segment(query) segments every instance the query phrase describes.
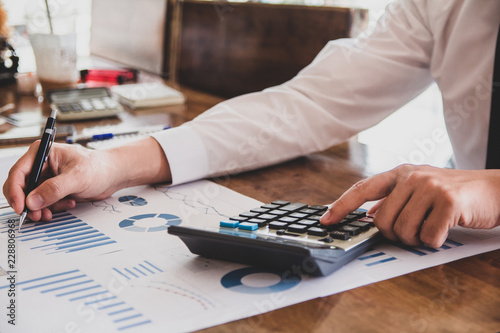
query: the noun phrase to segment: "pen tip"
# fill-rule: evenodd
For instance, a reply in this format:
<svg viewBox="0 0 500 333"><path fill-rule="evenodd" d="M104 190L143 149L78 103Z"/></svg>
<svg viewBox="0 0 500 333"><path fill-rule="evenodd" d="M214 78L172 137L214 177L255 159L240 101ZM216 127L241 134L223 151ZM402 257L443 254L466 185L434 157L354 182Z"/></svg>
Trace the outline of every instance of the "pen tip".
<svg viewBox="0 0 500 333"><path fill-rule="evenodd" d="M19 232L21 229L21 227L25 220L26 216L26 212L23 212L20 217L19 225L18 230Z"/></svg>

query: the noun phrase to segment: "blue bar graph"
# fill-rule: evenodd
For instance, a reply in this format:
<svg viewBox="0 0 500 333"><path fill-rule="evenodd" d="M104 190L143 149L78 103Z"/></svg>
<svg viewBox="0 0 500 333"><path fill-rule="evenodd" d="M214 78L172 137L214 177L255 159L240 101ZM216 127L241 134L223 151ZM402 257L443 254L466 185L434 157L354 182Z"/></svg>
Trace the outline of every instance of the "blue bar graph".
<svg viewBox="0 0 500 333"><path fill-rule="evenodd" d="M365 266L369 267L389 262L397 260L397 258L388 255L384 252L377 252L373 253L369 252L364 254L357 258L357 260L362 261Z"/></svg>
<svg viewBox="0 0 500 333"><path fill-rule="evenodd" d="M157 267L157 266L146 260L132 267L126 267L119 269L113 266L113 270L121 276L126 278L128 280L145 276L150 276L159 273L163 272L163 270Z"/></svg>
<svg viewBox="0 0 500 333"><path fill-rule="evenodd" d="M33 223L24 225L17 237L17 241L29 243L34 245L29 249L42 251L47 254L66 253L78 252L115 243L117 242L71 214L67 212L53 214L53 220L49 223ZM12 211L10 214L3 214L0 218L0 232L7 233L7 222L10 218L17 217Z"/></svg>
<svg viewBox="0 0 500 333"><path fill-rule="evenodd" d="M51 295L54 297L68 301L71 304L79 304L80 302L85 306L91 306L95 309L102 312L115 326L116 330L121 331L151 323L151 321L140 312L124 302L120 301L118 297L80 270L73 270L40 277L24 281L17 282L16 285L23 292L38 292L43 295ZM0 291L10 287L10 284L6 285L0 285Z"/></svg>
<svg viewBox="0 0 500 333"><path fill-rule="evenodd" d="M416 247L412 247L405 245L401 243L393 243L392 245L404 250L415 255L422 256L440 252L440 251L447 250L449 249L458 247L463 245L462 243L452 240L448 238L441 247L437 249L425 246Z"/></svg>

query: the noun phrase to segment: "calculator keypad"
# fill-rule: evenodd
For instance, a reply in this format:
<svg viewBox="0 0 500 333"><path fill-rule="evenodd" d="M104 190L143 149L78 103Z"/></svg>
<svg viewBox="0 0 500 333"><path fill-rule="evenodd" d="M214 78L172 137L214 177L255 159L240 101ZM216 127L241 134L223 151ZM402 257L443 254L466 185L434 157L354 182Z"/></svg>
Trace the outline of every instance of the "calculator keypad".
<svg viewBox="0 0 500 333"><path fill-rule="evenodd" d="M300 239L300 240L320 244L334 244L337 246L345 248L349 247L351 243L362 240L377 232L374 226L372 218L367 216L365 210L357 210L352 212L348 215L338 224L325 226L320 223L320 219L328 207L317 205L310 206L302 203L291 203L287 201L278 200L271 203L263 205L242 213L227 220L221 221L220 228L227 228L248 231L261 235L264 234L280 237Z"/></svg>

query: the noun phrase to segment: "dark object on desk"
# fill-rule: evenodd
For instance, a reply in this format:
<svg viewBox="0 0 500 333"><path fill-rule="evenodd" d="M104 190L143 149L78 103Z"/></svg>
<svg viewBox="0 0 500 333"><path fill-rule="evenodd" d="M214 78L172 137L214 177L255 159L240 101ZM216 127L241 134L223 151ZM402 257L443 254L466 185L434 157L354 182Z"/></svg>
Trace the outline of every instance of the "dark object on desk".
<svg viewBox="0 0 500 333"><path fill-rule="evenodd" d="M12 84L16 82L15 75L18 71L19 62L19 58L16 53L13 47L9 44L5 38L0 38L0 85L5 85Z"/></svg>
<svg viewBox="0 0 500 333"><path fill-rule="evenodd" d="M322 226L319 222L322 213L326 210L326 206L309 206L299 203L292 203L285 201L275 201L270 204L264 205L230 218L220 223L220 228L196 228L177 226L170 226L168 232L181 238L188 247L191 252L208 257L258 266L283 269L295 274L307 274L315 276L322 276L330 274L354 259L374 245L381 237L378 230L363 210L354 211L338 224L329 226Z"/></svg>
<svg viewBox="0 0 500 333"><path fill-rule="evenodd" d="M105 87L97 87L95 88L79 88L50 91L47 93L49 100L52 109L59 112L58 120L65 121L84 120L109 117L115 116L124 110L119 103L113 99L109 90Z"/></svg>

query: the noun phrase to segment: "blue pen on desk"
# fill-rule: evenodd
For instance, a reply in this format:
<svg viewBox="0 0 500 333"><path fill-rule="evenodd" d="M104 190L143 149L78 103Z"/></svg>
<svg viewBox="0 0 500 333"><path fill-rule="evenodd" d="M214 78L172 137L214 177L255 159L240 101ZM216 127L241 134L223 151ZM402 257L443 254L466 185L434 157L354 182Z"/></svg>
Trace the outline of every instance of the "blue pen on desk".
<svg viewBox="0 0 500 333"><path fill-rule="evenodd" d="M27 186L25 190L26 199L29 194L32 191L37 187L39 178L41 174L43 167L44 163L46 162L50 152L50 150L54 141L56 131L55 124L57 110L53 110L50 116L47 120L47 122L43 132L40 144L30 174ZM26 203L24 209L20 217L19 230L20 230L22 225L25 221L28 210Z"/></svg>
<svg viewBox="0 0 500 333"><path fill-rule="evenodd" d="M70 136L66 138L66 143L88 142L108 140L118 136L133 135L145 134L159 131L168 129L171 127L168 125L162 125L158 126L152 126L141 128L137 130L111 133L104 133L92 135L78 135Z"/></svg>

